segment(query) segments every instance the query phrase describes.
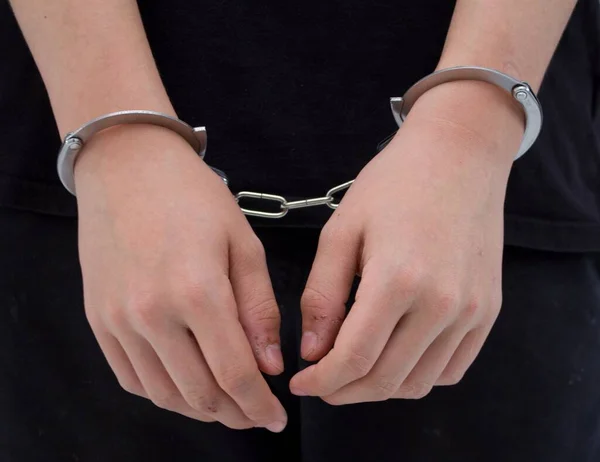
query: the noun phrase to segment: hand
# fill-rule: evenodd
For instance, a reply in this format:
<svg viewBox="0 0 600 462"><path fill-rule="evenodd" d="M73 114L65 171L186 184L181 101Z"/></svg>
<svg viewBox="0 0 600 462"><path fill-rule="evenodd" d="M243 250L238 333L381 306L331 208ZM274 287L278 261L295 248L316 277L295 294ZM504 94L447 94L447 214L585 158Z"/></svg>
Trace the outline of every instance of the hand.
<svg viewBox="0 0 600 462"><path fill-rule="evenodd" d="M322 232L315 261L302 298L303 327L302 354L304 358L319 362L298 373L291 381L290 388L297 395L321 396L327 402L335 405L397 398L419 398L427 395L434 385L456 384L477 355L499 312L501 301L501 266L503 242L503 203L510 166L522 135L522 121L508 97L490 85L477 82L458 82L434 88L420 99L391 143L365 167ZM362 276L351 312L344 321L345 305L356 273Z"/></svg>
<svg viewBox="0 0 600 462"><path fill-rule="evenodd" d="M267 270L263 249L226 186L178 135L158 127L137 125L114 128L96 136L86 148L77 162L75 176L78 199L80 231L79 243L86 314L103 352L124 390L151 399L157 406L206 422L218 421L232 428L266 427L273 431L281 431L286 423L286 413L260 373L277 374L284 369L279 345L279 314Z"/></svg>

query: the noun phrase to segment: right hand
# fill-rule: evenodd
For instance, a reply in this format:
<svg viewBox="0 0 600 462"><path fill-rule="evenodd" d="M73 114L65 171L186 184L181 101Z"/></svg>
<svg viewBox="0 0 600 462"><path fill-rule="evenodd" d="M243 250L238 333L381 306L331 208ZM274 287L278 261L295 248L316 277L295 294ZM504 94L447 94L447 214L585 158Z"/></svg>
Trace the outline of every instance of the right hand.
<svg viewBox="0 0 600 462"><path fill-rule="evenodd" d="M280 432L286 424L286 413L259 371L276 375L284 369L279 343L279 312L269 277L263 248L225 184L178 135L160 127L135 125L117 127L96 135L85 148L77 162L75 174L79 215L79 244L86 314L100 346L123 389L151 400L158 406L204 422L218 421L231 428L265 427Z"/></svg>

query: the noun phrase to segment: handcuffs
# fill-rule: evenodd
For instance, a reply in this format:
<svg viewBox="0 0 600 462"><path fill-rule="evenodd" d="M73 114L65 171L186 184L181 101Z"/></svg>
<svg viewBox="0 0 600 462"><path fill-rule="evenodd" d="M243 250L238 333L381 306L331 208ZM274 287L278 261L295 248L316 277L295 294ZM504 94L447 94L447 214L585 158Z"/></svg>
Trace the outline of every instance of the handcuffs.
<svg viewBox="0 0 600 462"><path fill-rule="evenodd" d="M509 92L522 108L525 116L525 127L523 139L515 159L519 158L530 149L540 133L543 118L541 104L529 85L497 70L472 66L459 66L440 70L425 77L412 86L403 97L392 97L390 101L391 109L398 128L402 125L411 109L420 96L434 87L447 82L462 80L475 80L491 83ZM174 117L154 111L137 110L110 113L91 120L74 131L67 134L60 149L57 161L58 174L63 186L75 196L74 167L78 156L87 142L98 132L117 125L128 124L150 124L164 127L177 133L186 140L199 156L204 159L206 152L207 136L205 127L193 127ZM322 197L291 201L282 196L248 191L240 191L234 196L238 204L243 199L252 199L279 203L281 209L275 213L241 207L243 214L265 218L281 218L293 209L324 205L334 210L339 205L334 196L350 187L354 179L332 188ZM215 167L210 168L229 186L229 180L225 173ZM391 140L391 136L378 146L382 148Z"/></svg>

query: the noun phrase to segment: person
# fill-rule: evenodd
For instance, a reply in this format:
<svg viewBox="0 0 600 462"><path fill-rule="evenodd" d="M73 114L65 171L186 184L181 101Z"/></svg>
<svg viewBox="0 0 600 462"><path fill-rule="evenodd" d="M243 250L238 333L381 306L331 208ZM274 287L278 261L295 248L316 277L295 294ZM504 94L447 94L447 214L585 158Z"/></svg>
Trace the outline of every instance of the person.
<svg viewBox="0 0 600 462"><path fill-rule="evenodd" d="M597 461L600 456L600 323L600 8L596 0L380 1L250 1L15 0L0 3L0 152L1 364L2 461L348 461ZM436 86L420 96L401 128L379 152L375 146L397 128L388 103L431 72L457 66L477 66L497 70L532 86L544 108L543 130L532 150L513 162L523 136L523 113L508 93L489 83L465 79ZM206 126L209 141L205 162L176 132L149 124L118 125L92 136L75 163L76 197L63 189L55 169L61 139L92 119L121 110L149 110L175 116L193 126ZM323 196L330 188L355 179L334 212L324 206L290 210L281 220L247 216L239 209L282 210L265 200L236 202L234 194L244 191L278 195L290 201ZM223 170L229 180L227 186L209 166Z"/></svg>

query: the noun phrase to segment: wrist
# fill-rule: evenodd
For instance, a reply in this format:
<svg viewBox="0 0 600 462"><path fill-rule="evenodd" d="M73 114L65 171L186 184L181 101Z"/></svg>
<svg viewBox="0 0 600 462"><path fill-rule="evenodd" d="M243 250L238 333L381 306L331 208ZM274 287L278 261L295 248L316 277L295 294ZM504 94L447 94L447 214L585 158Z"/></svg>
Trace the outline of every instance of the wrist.
<svg viewBox="0 0 600 462"><path fill-rule="evenodd" d="M442 136L462 142L474 145L490 155L491 160L512 164L523 138L525 120L522 110L509 93L489 83L469 80L463 80L441 84L429 90L418 99L408 117L414 120L419 119L429 122L443 130Z"/></svg>
<svg viewBox="0 0 600 462"><path fill-rule="evenodd" d="M178 134L166 128L148 124L134 124L132 125L121 125L110 128L98 133L91 138L75 162L74 177L77 184L84 182L88 179L102 177L119 176L121 171L126 170L132 175L149 165L153 165L157 168L164 168L176 156L184 156L200 160L197 154L188 143Z"/></svg>

